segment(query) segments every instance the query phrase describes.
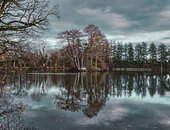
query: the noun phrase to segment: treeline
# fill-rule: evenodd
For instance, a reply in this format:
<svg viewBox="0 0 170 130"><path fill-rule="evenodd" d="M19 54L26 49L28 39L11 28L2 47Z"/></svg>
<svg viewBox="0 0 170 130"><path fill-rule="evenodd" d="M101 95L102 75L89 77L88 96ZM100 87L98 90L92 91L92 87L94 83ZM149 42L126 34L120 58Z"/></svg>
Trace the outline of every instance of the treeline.
<svg viewBox="0 0 170 130"><path fill-rule="evenodd" d="M88 70L96 71L101 70L107 70L114 67L119 68L126 68L128 67L133 68L137 67L144 68L148 68L157 66L159 69L164 68L168 68L168 64L170 63L170 47L162 43L157 46L152 42L148 47L148 44L144 42L135 45L131 43L126 43L124 44L120 42L109 42L96 25L90 24L82 30L74 29L60 32L57 36L57 40L59 41L60 45L60 49L56 49L50 50L46 48L46 44L39 44L38 47L33 47L28 44L19 44L14 47L9 49L9 51L2 55L0 55L1 60L0 65L2 67L28 67L36 69L38 68L45 69L51 68L61 70L59 69L72 70L80 70L81 68L85 68Z"/></svg>
<svg viewBox="0 0 170 130"><path fill-rule="evenodd" d="M162 43L157 46L153 43L151 43L148 47L148 44L146 42L138 43L134 46L130 43L123 44L119 42L115 43L112 43L110 49L111 47L111 55L113 63L118 66L121 67L152 67L148 65L157 65L159 66L168 65L169 62L170 64L170 48L169 48L164 44Z"/></svg>

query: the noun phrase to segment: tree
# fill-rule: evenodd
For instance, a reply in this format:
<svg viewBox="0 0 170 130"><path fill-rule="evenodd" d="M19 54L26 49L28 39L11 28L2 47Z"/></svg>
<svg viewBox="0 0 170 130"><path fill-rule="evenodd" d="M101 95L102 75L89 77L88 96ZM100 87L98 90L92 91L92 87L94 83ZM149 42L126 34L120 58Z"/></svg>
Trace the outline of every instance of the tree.
<svg viewBox="0 0 170 130"><path fill-rule="evenodd" d="M126 43L123 47L123 59L126 63L128 60L128 44Z"/></svg>
<svg viewBox="0 0 170 130"><path fill-rule="evenodd" d="M101 49L102 47L101 52L101 56L106 63L108 63L110 61L110 57L111 51L108 41L106 40L102 46Z"/></svg>
<svg viewBox="0 0 170 130"><path fill-rule="evenodd" d="M158 59L160 60L161 64L161 73L163 69L163 62L164 64L167 60L167 49L165 44L161 43L158 47L157 51L158 55Z"/></svg>
<svg viewBox="0 0 170 130"><path fill-rule="evenodd" d="M64 50L66 54L69 59L70 63L74 66L72 67L75 68L78 70L80 69L82 65L81 64L81 57L83 57L82 53L81 52L82 42L81 44L82 39L80 39L84 36L83 34L80 30L74 29L72 30L64 31L58 34L58 38L64 40L61 42L66 42L67 44L67 45Z"/></svg>
<svg viewBox="0 0 170 130"><path fill-rule="evenodd" d="M5 6L9 3L15 4L15 5L19 7L19 3L15 0L0 0L0 14L2 14L4 12L5 8Z"/></svg>
<svg viewBox="0 0 170 130"><path fill-rule="evenodd" d="M95 59L95 68L97 68L99 56L100 56L102 52L101 53L101 48L106 44L108 43L106 39L105 38L105 37L101 32L98 27L92 24L88 25L87 27L85 27L84 31L86 35L88 40L86 46L88 50L87 49L88 53L88 57L90 58L90 67L92 70L93 66L93 59Z"/></svg>
<svg viewBox="0 0 170 130"><path fill-rule="evenodd" d="M133 63L134 59L134 50L131 42L130 44L129 42L128 47L128 61L129 63Z"/></svg>
<svg viewBox="0 0 170 130"><path fill-rule="evenodd" d="M154 43L151 43L148 51L149 55L149 61L152 63L157 61L157 49Z"/></svg>
<svg viewBox="0 0 170 130"><path fill-rule="evenodd" d="M147 61L147 44L144 42L142 42L141 47L141 59L143 63L146 63Z"/></svg>
<svg viewBox="0 0 170 130"><path fill-rule="evenodd" d="M58 12L58 10L56 6L49 10L49 1L47 0L24 0L20 1L12 0L1 0L0 3L1 3L1 7L0 12L1 12L0 17L0 55L6 53L4 52L8 51L11 46L15 46L16 44L23 43L27 41L38 34L45 31L48 27L49 23L48 18L50 15L54 15L58 17L59 17Z"/></svg>
<svg viewBox="0 0 170 130"><path fill-rule="evenodd" d="M170 47L169 45L168 54L168 61L170 64Z"/></svg>
<svg viewBox="0 0 170 130"><path fill-rule="evenodd" d="M135 47L135 60L140 63L142 62L142 48L140 43L138 43Z"/></svg>
<svg viewBox="0 0 170 130"><path fill-rule="evenodd" d="M165 44L161 43L158 47L157 51L158 55L158 59L162 62L166 62L167 60L167 48Z"/></svg>
<svg viewBox="0 0 170 130"><path fill-rule="evenodd" d="M122 60L123 58L123 47L122 43L118 42L117 47L116 56L116 60L119 64Z"/></svg>
<svg viewBox="0 0 170 130"><path fill-rule="evenodd" d="M117 46L115 42L111 42L111 54L113 62L117 61L116 60L116 54Z"/></svg>

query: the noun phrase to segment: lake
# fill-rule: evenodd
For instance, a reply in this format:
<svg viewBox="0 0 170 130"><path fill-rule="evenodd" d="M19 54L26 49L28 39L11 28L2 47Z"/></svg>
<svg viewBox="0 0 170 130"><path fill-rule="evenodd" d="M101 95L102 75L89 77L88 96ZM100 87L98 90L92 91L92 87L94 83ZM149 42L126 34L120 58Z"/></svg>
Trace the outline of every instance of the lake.
<svg viewBox="0 0 170 130"><path fill-rule="evenodd" d="M20 74L16 73L12 73L8 74L4 85L1 85L0 98L0 129L28 129L51 130L125 130L165 130L170 129L170 75L166 74L158 75L160 74L144 73L110 72L86 73L45 73L32 72L28 73L24 73Z"/></svg>

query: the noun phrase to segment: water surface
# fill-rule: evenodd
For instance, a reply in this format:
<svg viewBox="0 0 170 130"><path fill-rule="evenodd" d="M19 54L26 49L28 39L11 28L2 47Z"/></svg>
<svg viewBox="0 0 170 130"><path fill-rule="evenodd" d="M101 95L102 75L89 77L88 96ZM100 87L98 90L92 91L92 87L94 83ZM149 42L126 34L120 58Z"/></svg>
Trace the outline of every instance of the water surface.
<svg viewBox="0 0 170 130"><path fill-rule="evenodd" d="M51 130L92 130L120 130L133 130L139 129L143 130L146 129L150 130L155 129L170 129L170 75L166 74L162 75L143 73L110 73L105 72L101 73L30 73L18 74L14 73L8 75L6 83L3 87L4 88L1 92L1 98L4 102L0 106L1 112L5 110L7 111L0 115L0 128L5 128L22 129L26 128L30 129Z"/></svg>

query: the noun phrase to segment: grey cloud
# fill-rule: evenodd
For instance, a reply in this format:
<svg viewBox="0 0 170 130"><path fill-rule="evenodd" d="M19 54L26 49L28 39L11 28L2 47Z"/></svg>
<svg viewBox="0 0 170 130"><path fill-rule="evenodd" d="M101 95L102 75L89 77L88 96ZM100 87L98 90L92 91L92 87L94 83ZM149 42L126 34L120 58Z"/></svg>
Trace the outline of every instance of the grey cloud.
<svg viewBox="0 0 170 130"><path fill-rule="evenodd" d="M165 38L161 38L164 40L170 40L170 37L163 37Z"/></svg>
<svg viewBox="0 0 170 130"><path fill-rule="evenodd" d="M101 11L110 10L110 13L115 13L121 15L122 15L128 19L132 22L133 26L125 29L127 30L123 30L121 31L132 30L132 31L139 30L152 31L156 31L156 28L154 27L154 23L157 19L158 18L157 14L158 14L162 11L168 6L170 5L170 2L167 0L161 1L163 0L125 0L127 1L121 0L104 0L106 1L100 0L88 0L84 1L76 0L69 1L71 0L62 0L62 4L66 7L60 10L64 12L63 18L78 25L82 25L82 24L86 25L93 22L97 23L99 21L95 21L95 19L87 16L85 17L82 15L76 14L78 13L74 11L84 8L94 9L92 10L100 9ZM104 27L101 26L105 26L105 23L98 23L103 29ZM164 26L162 27L158 27L157 26L158 30L166 29ZM149 27L150 25L150 29Z"/></svg>
<svg viewBox="0 0 170 130"><path fill-rule="evenodd" d="M89 24L94 24L98 26L105 34L114 35L132 35L135 33L142 32L146 33L151 32L159 32L163 31L170 30L170 21L169 23L170 17L170 0L57 0L59 1L53 0L53 3L59 4L61 18L60 21L52 19L51 17L51 24L52 22L51 31L52 35L50 34L48 35L52 36L58 32L59 31L75 28L79 28L82 29ZM95 12L96 10L96 14L91 14Z"/></svg>

